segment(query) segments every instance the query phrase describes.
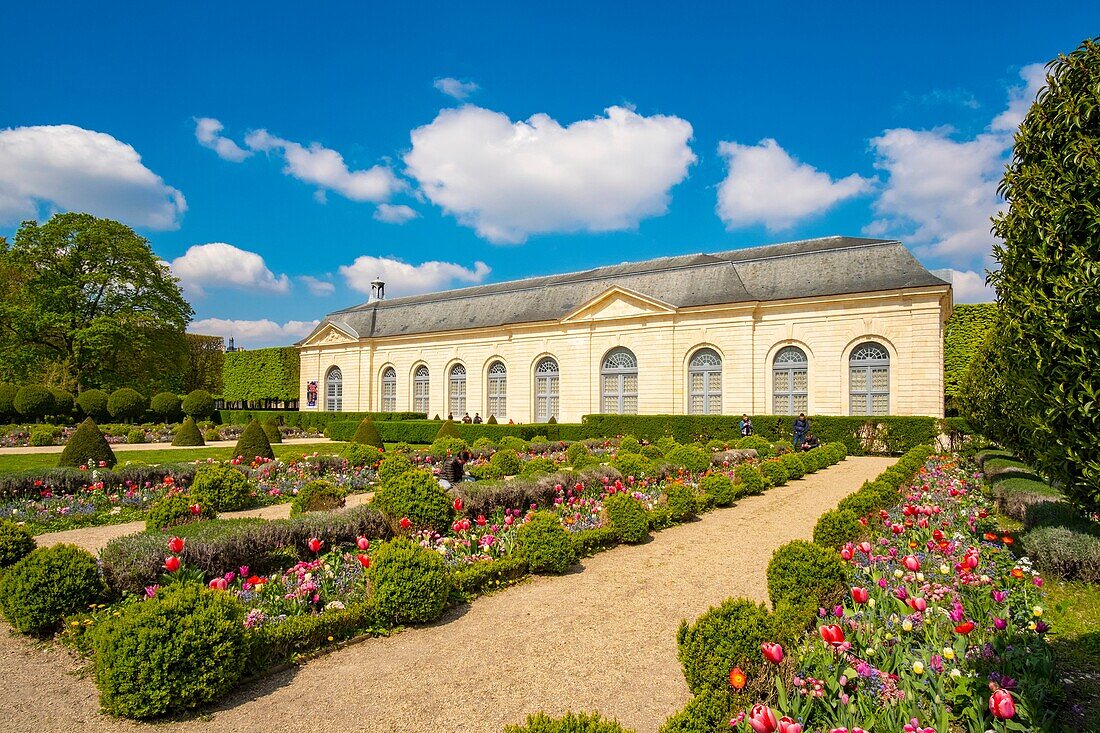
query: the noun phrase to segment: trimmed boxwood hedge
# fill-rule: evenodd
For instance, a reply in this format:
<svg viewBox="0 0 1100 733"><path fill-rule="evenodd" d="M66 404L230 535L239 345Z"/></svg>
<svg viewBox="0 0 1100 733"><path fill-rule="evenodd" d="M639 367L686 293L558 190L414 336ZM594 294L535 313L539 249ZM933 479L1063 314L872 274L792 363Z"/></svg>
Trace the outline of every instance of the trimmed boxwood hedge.
<svg viewBox="0 0 1100 733"><path fill-rule="evenodd" d="M539 424L511 425L470 424L454 423L455 432L471 445L479 438L487 438L497 444L506 435L528 440L542 434L552 441L574 441L588 437L584 426L577 424L559 424L555 425ZM394 420L371 416L383 440L388 443L406 442L415 446L434 442L442 422L423 419L402 419ZM327 423L327 436L334 440L351 440L359 426L359 419L350 419L351 413L335 413L340 419Z"/></svg>
<svg viewBox="0 0 1100 733"><path fill-rule="evenodd" d="M321 429L338 422L349 422L357 426L362 419L369 417L376 422L391 421L426 420L426 414L411 412L341 412L304 410L300 411L290 410L238 410L222 409L214 413L214 420L221 424L246 424L253 419L266 420L273 417L284 425L302 428L310 427ZM437 430L440 422L434 421ZM353 427L350 434L354 434Z"/></svg>

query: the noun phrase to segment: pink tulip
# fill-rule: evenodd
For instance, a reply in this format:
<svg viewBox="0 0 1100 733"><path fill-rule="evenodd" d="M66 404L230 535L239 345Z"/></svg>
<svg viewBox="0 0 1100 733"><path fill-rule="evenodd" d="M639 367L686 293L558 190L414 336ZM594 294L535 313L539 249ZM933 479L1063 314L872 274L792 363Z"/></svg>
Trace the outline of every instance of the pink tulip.
<svg viewBox="0 0 1100 733"><path fill-rule="evenodd" d="M760 704L756 704L751 709L748 716L750 726L755 733L775 733L778 728L778 722L774 714L768 706Z"/></svg>
<svg viewBox="0 0 1100 733"><path fill-rule="evenodd" d="M357 546L360 550L364 551L368 550L370 546L370 542L368 538L361 536L357 538Z"/></svg>
<svg viewBox="0 0 1100 733"><path fill-rule="evenodd" d="M925 599L920 597L912 597L908 602L911 607L916 611L923 613L927 607L927 603Z"/></svg>
<svg viewBox="0 0 1100 733"><path fill-rule="evenodd" d="M221 590L223 591L227 589L228 583L224 577L220 577L212 579L209 583L209 587L212 589Z"/></svg>
<svg viewBox="0 0 1100 733"><path fill-rule="evenodd" d="M766 642L761 645L761 649L764 656L769 662L777 665L781 663L784 657L784 652L782 647L779 643Z"/></svg>
<svg viewBox="0 0 1100 733"><path fill-rule="evenodd" d="M989 700L989 708L992 715L999 719L1006 720L1014 717L1016 713L1014 699L1009 691L1002 689L995 690Z"/></svg>
<svg viewBox="0 0 1100 733"><path fill-rule="evenodd" d="M784 716L778 720L778 733L801 733L802 729L802 726L790 717Z"/></svg>
<svg viewBox="0 0 1100 733"><path fill-rule="evenodd" d="M919 571L921 566L919 560L913 555L909 555L903 558L903 564L909 571L914 572Z"/></svg>

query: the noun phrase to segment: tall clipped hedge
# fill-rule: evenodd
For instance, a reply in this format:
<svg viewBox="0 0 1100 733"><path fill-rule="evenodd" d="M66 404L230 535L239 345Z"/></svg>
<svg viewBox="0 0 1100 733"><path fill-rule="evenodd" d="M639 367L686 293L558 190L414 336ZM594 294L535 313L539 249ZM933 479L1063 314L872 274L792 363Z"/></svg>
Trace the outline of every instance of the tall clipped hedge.
<svg viewBox="0 0 1100 733"><path fill-rule="evenodd" d="M991 303L980 304L959 304L954 306L951 316L945 325L944 334L944 374L945 396L949 399L957 397L961 387L961 383L970 365L990 330L994 327L997 315L997 306Z"/></svg>
<svg viewBox="0 0 1100 733"><path fill-rule="evenodd" d="M299 398L300 359L297 347L278 347L226 353L223 368L223 397L228 401L244 401L269 399L282 400L295 400Z"/></svg>
<svg viewBox="0 0 1100 733"><path fill-rule="evenodd" d="M1100 507L1100 411L1096 408L1100 387L1100 331L1095 326L1100 307L1100 232L1097 209L1100 193L1100 111L1096 91L1100 86L1100 38L1084 41L1077 49L1052 61L1047 68L1046 88L1040 91L1016 135L1012 158L999 189L1009 208L994 220L994 231L1002 241L994 246L994 255L1001 268L991 276L1005 320L1005 358L1008 364L1008 384L1022 405L1022 446L1040 472L1061 483L1066 494L1090 507Z"/></svg>

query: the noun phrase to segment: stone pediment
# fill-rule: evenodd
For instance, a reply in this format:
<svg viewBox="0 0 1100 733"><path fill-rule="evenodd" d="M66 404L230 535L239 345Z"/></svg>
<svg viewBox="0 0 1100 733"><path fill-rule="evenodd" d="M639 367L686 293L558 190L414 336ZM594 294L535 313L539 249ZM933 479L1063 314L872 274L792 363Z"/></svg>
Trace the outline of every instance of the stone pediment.
<svg viewBox="0 0 1100 733"><path fill-rule="evenodd" d="M326 322L321 325L301 343L301 347L353 344L358 342L358 337L350 328L344 329L330 322Z"/></svg>
<svg viewBox="0 0 1100 733"><path fill-rule="evenodd" d="M675 307L657 299L618 286L614 286L580 306L561 320L562 323L569 323L623 319L670 314L675 312Z"/></svg>

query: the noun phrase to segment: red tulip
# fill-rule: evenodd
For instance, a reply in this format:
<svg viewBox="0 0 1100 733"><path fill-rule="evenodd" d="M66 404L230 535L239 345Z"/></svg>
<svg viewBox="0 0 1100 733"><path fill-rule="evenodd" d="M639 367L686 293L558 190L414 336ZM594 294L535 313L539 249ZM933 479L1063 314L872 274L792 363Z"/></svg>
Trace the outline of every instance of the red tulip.
<svg viewBox="0 0 1100 733"><path fill-rule="evenodd" d="M369 556L360 553L357 557L358 561L362 566L364 568L370 568L371 560Z"/></svg>
<svg viewBox="0 0 1100 733"><path fill-rule="evenodd" d="M401 528L406 530L410 528L412 524L410 519L407 517L402 517L399 523Z"/></svg>
<svg viewBox="0 0 1100 733"><path fill-rule="evenodd" d="M867 589L862 587L851 587L851 596L854 602L858 604L866 604L869 599L869 593Z"/></svg>
<svg viewBox="0 0 1100 733"><path fill-rule="evenodd" d="M748 716L748 722L755 733L775 733L778 728L778 723L774 714L769 707L761 704L756 704L751 709Z"/></svg>
<svg viewBox="0 0 1100 733"><path fill-rule="evenodd" d="M778 733L801 733L802 729L802 726L790 717L784 716L778 720Z"/></svg>
<svg viewBox="0 0 1100 733"><path fill-rule="evenodd" d="M1009 691L1002 689L995 690L989 700L989 708L992 715L999 719L1006 720L1014 717L1016 713L1014 699Z"/></svg>
<svg viewBox="0 0 1100 733"><path fill-rule="evenodd" d="M178 554L183 551L185 544L185 540L177 536L174 536L168 542L168 548L170 552Z"/></svg>
<svg viewBox="0 0 1100 733"><path fill-rule="evenodd" d="M317 538L313 537L308 540L307 545L310 551L314 553L318 552L322 549L323 545L323 541Z"/></svg>
<svg viewBox="0 0 1100 733"><path fill-rule="evenodd" d="M784 652L782 647L779 643L765 642L761 647L762 653L767 660L777 665L781 663L784 657Z"/></svg>
<svg viewBox="0 0 1100 733"><path fill-rule="evenodd" d="M170 573L173 573L180 569L180 560L177 556L173 555L166 557L163 567Z"/></svg>
<svg viewBox="0 0 1100 733"><path fill-rule="evenodd" d="M190 513L194 516L198 516L202 511L201 505L196 503L189 506Z"/></svg>
<svg viewBox="0 0 1100 733"><path fill-rule="evenodd" d="M453 508L455 512L461 512L463 508L464 504L462 498L455 498L453 502Z"/></svg>
<svg viewBox="0 0 1100 733"><path fill-rule="evenodd" d="M969 621L960 624L955 627L956 633L963 635L968 635L975 628L975 624Z"/></svg>
<svg viewBox="0 0 1100 733"><path fill-rule="evenodd" d="M735 667L731 669L729 676L730 686L737 690L741 690L745 685L747 681L747 676L740 667Z"/></svg>
<svg viewBox="0 0 1100 733"><path fill-rule="evenodd" d="M915 572L920 570L920 561L913 555L903 557L903 565L910 571Z"/></svg>
<svg viewBox="0 0 1100 733"><path fill-rule="evenodd" d="M479 514L476 520L478 526L485 526L487 522L486 516Z"/></svg>
<svg viewBox="0 0 1100 733"><path fill-rule="evenodd" d="M821 637L826 644L837 647L844 643L845 639L844 633L841 627L834 624L819 627L819 632Z"/></svg>
<svg viewBox="0 0 1100 733"><path fill-rule="evenodd" d="M368 550L370 546L370 542L368 538L361 536L357 538L357 546L360 550L364 551Z"/></svg>

